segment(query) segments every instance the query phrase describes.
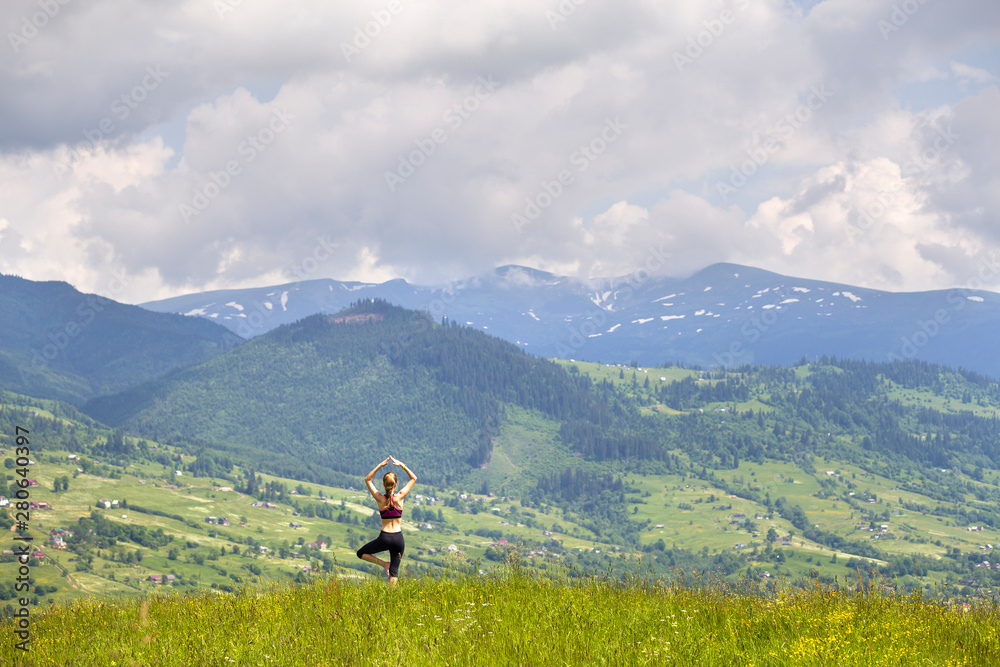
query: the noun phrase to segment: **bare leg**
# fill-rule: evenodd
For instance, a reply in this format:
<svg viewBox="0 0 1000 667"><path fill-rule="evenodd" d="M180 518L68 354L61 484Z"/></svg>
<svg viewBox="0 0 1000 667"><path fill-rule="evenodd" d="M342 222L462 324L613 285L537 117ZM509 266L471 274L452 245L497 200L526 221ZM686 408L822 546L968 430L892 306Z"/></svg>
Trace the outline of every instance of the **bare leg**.
<svg viewBox="0 0 1000 667"><path fill-rule="evenodd" d="M376 564L384 569L388 578L389 563L378 558L372 554L364 554L361 558L366 561Z"/></svg>

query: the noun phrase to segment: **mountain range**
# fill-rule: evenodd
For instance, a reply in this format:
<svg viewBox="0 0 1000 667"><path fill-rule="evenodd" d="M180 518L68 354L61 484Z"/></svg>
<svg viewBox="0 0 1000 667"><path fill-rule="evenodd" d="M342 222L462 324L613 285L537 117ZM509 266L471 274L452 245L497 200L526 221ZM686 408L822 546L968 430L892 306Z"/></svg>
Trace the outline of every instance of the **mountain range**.
<svg viewBox="0 0 1000 667"><path fill-rule="evenodd" d="M199 363L239 344L242 340L223 327L207 320L151 311L137 306L124 304L97 295L81 293L67 283L55 281L38 282L0 274L0 388L37 397L59 399L78 405L95 396L118 392L186 366Z"/></svg>
<svg viewBox="0 0 1000 667"><path fill-rule="evenodd" d="M751 363L786 365L824 355L880 361L919 359L1000 376L1000 358L990 353L1000 324L1000 294L961 288L923 292L899 293L792 277L741 265L720 262L685 278L653 277L641 271L629 276L584 281L519 266L503 266L488 274L441 286L420 286L398 279L379 284L322 279L261 288L205 292L140 304L149 310L197 316L219 323L242 338L250 338L316 313L335 313L359 298L377 298L482 330L516 344L534 355L566 359L583 359L649 365L679 362L688 365L735 367Z"/></svg>

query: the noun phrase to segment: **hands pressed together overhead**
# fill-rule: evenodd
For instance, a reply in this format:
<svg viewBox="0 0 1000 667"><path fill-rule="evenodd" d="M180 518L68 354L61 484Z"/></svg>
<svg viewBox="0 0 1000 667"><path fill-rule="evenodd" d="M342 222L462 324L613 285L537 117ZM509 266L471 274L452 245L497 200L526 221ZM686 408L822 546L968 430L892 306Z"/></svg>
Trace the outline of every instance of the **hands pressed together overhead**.
<svg viewBox="0 0 1000 667"><path fill-rule="evenodd" d="M389 455L378 467L383 467L389 464L390 462L395 465L401 467L405 469L406 468L405 464L404 464L393 456Z"/></svg>

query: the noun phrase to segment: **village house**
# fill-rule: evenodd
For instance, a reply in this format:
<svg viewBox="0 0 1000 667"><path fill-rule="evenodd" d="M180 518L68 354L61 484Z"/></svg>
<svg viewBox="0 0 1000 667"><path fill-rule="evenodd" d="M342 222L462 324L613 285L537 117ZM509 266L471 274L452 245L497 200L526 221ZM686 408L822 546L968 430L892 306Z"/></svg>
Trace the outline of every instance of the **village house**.
<svg viewBox="0 0 1000 667"><path fill-rule="evenodd" d="M320 549L325 549L327 546L327 542L320 540L315 540L317 541L307 543L306 546L313 548Z"/></svg>
<svg viewBox="0 0 1000 667"><path fill-rule="evenodd" d="M111 501L105 498L103 498L98 501L98 506L103 508L106 509L110 509L111 507Z"/></svg>
<svg viewBox="0 0 1000 667"><path fill-rule="evenodd" d="M4 496L0 496L0 507L5 507L9 505L10 503L9 499L8 499Z"/></svg>
<svg viewBox="0 0 1000 667"><path fill-rule="evenodd" d="M301 527L301 524L297 522L290 522L289 527L296 529Z"/></svg>

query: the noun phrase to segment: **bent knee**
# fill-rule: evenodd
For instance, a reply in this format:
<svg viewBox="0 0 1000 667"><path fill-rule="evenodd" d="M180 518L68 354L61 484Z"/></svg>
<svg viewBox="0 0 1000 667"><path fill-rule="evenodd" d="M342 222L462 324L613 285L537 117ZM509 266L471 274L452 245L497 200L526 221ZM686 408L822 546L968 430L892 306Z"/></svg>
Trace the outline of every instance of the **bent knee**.
<svg viewBox="0 0 1000 667"><path fill-rule="evenodd" d="M363 559L363 554L364 556L362 549L359 549L356 553L357 558L362 559Z"/></svg>

